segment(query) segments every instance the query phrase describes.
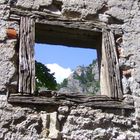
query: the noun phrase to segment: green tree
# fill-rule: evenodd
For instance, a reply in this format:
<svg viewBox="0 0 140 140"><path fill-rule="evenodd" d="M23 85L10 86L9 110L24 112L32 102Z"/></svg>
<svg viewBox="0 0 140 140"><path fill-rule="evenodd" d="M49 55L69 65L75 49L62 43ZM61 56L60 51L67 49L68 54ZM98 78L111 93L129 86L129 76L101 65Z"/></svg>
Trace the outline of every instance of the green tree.
<svg viewBox="0 0 140 140"><path fill-rule="evenodd" d="M36 79L36 88L37 92L41 87L47 88L49 90L55 90L57 86L57 83L54 76L54 73L50 73L50 69L49 69L43 64L39 62L35 61L35 65L36 73L35 71Z"/></svg>
<svg viewBox="0 0 140 140"><path fill-rule="evenodd" d="M68 83L68 79L65 78L61 84L62 87L66 87Z"/></svg>
<svg viewBox="0 0 140 140"><path fill-rule="evenodd" d="M57 90L61 89L59 88L67 87L68 83L68 79L66 78L63 80L64 81L59 84L57 84Z"/></svg>

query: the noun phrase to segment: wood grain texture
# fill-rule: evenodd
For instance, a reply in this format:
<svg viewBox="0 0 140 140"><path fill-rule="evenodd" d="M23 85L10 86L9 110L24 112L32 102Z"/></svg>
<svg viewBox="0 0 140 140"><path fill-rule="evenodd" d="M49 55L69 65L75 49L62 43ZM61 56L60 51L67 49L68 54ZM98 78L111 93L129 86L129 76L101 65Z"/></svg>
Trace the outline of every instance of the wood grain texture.
<svg viewBox="0 0 140 140"><path fill-rule="evenodd" d="M120 73L118 60L116 50L115 44L114 40L115 41L113 33L111 31L103 30L102 37L102 47L101 52L102 50L101 60L101 64L100 79L101 91L102 95L106 95L112 98L117 99L122 99L122 90L121 86Z"/></svg>
<svg viewBox="0 0 140 140"><path fill-rule="evenodd" d="M54 25L54 26L57 25L63 26L69 28L77 28L91 31L102 32L102 28L104 28L108 29L108 27L104 23L97 20L96 19L93 23L93 21L88 21L84 20L86 21L75 20L65 19L63 16L54 14L49 12L49 13L41 11L34 11L26 10L26 11L22 9L16 8L11 7L10 11L11 15L10 13L10 19L19 20L21 16L25 16L32 17L35 19L36 19L36 23L41 23L45 24Z"/></svg>
<svg viewBox="0 0 140 140"><path fill-rule="evenodd" d="M18 92L23 93L30 93L30 94L34 93L35 89L35 68L34 51L34 40L35 42L34 29L35 24L33 20L34 19L32 19L28 17L21 17L20 24L20 38L19 55L19 83Z"/></svg>
<svg viewBox="0 0 140 140"><path fill-rule="evenodd" d="M64 94L57 96L52 97L50 98L42 96L38 96L20 95L13 95L13 94L8 98L8 102L10 103L25 104L45 105L53 105L57 106L62 105L66 105L70 106L77 105L88 106L98 108L107 108L126 109L130 109L128 110L134 109L134 106L132 105L127 104L122 102L123 101L116 101L108 97L104 96L89 96L91 97L84 95L76 95Z"/></svg>
<svg viewBox="0 0 140 140"><path fill-rule="evenodd" d="M95 29L99 29L98 31L99 33L102 28L102 46L100 52L99 65L100 63L100 80L101 94L110 97L114 99L122 99L122 92L120 76L119 65L115 46L114 37L113 33L109 30L108 30L97 22L90 24L86 27L90 27L90 28L85 28L85 24L86 26L88 24L84 22L79 23L79 21L77 24L72 21L64 21L59 19L55 20L54 19L52 20L46 19L43 21L39 21L48 24L54 25L58 24L62 25L67 28L77 28L77 25L80 25L81 29L83 29L92 30L90 26L95 27ZM25 17L21 16L20 33L20 38L19 59L19 85L18 92L23 93L34 93L35 89L35 70L34 51L34 47L33 49L35 38L35 23L33 19L29 17ZM22 10L21 15L24 13Z"/></svg>

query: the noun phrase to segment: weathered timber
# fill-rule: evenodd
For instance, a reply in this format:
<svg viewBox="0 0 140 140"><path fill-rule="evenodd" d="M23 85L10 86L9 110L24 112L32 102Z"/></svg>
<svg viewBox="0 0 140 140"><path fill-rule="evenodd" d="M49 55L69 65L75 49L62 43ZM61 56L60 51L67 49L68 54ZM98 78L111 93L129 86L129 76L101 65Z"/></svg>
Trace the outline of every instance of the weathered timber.
<svg viewBox="0 0 140 140"><path fill-rule="evenodd" d="M65 93L63 94L59 94L54 98L59 99L63 99L76 102L82 103L86 102L99 101L111 101L114 100L106 96L97 95L91 96L81 94L77 94L73 93L75 94L69 94Z"/></svg>
<svg viewBox="0 0 140 140"><path fill-rule="evenodd" d="M21 9L13 7L11 7L10 12L10 14L14 14L20 16L28 16L36 18L38 17L43 18L53 18L57 19L57 18L61 16L50 12L45 11L47 12L39 11L32 11L34 10L31 11L26 9L25 11L25 9Z"/></svg>
<svg viewBox="0 0 140 140"><path fill-rule="evenodd" d="M120 76L119 65L116 51L115 42L114 42L115 40L112 32L111 31L103 30L102 37L102 43L100 63L101 63L100 72L100 79L101 93L102 95L106 95L112 98L117 99L122 99L122 94L121 83Z"/></svg>
<svg viewBox="0 0 140 140"><path fill-rule="evenodd" d="M65 98L63 94L63 98L60 98L60 96L58 96L50 98L42 96L35 96L23 95L25 96L19 95L14 95L10 94L12 95L8 98L8 102L10 103L19 104L28 104L45 105L53 105L57 106L62 105L69 105L67 106L78 105L89 106L97 108L109 108L124 109L128 109L130 110L135 108L131 105L129 105L119 101L115 101L110 98L103 96L93 96L91 97L87 96L87 97L83 95L84 96L80 95L76 97L78 98L70 98L73 96L66 95L66 97Z"/></svg>
<svg viewBox="0 0 140 140"><path fill-rule="evenodd" d="M73 47L73 46L77 47L88 48L92 48L96 49L99 48L99 42L101 42L101 36L102 28L106 28L107 27L100 22L98 21L90 22L92 21L83 21L79 20L75 21L70 19L65 19L60 17L59 19L53 18L50 19L50 18L46 16L42 18L41 16L37 16L39 14L35 14L33 13L36 11L25 11L21 10L21 16L22 14L23 16L26 12L30 14L26 16L33 17L35 19L36 27L35 25L36 43L39 43L56 44L63 45ZM15 15L16 13L20 14L15 10L14 14L13 15L11 10L11 12L10 19L19 20L20 16L20 15ZM38 17L34 17L35 16L35 15Z"/></svg>
<svg viewBox="0 0 140 140"><path fill-rule="evenodd" d="M61 21L57 21L57 22L54 20L50 21L46 20L46 22L44 19L44 22L37 22L36 25L36 42L38 43L42 42L43 43L55 44L64 45L72 47L89 48L93 48L95 49L99 47L99 42L101 42L101 32L97 32L92 30L93 28L89 26L88 21L87 23L83 22Z"/></svg>
<svg viewBox="0 0 140 140"><path fill-rule="evenodd" d="M11 19L15 19L19 20L20 16L25 16L32 17L36 19L36 23L40 23L52 25L60 25L68 28L72 27L70 28L76 28L89 30L91 31L102 32L102 28L103 28L107 29L108 27L103 23L99 21L94 20L96 21L92 22L94 21L87 21L81 20L83 21L79 20L80 21L76 20L64 19L65 18L60 16L62 15L58 15L48 12L44 12L34 11L24 10L17 8L13 8L11 7L10 13L11 13L10 17Z"/></svg>
<svg viewBox="0 0 140 140"><path fill-rule="evenodd" d="M34 33L35 33L34 29L35 27L34 20L28 17L21 17L20 24L20 38L19 55L19 81L18 92L23 93L34 93L35 89L35 67L34 52L34 48L35 37Z"/></svg>

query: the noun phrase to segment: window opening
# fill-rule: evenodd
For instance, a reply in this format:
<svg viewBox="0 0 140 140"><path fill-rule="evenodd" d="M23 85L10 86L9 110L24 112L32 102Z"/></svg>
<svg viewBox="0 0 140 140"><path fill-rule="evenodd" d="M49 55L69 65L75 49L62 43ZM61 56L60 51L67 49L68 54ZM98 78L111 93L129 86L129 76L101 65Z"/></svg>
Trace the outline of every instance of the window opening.
<svg viewBox="0 0 140 140"><path fill-rule="evenodd" d="M74 46L82 48L89 48L96 49L97 51L99 64L100 82L101 95L104 95L110 97L114 99L122 99L122 92L120 74L119 69L119 65L116 50L114 35L112 31L102 27L102 32L89 30L90 29L77 28L72 26L67 26L67 22L66 24L56 25L48 21L45 23L35 23L34 19L33 19L29 17L21 17L20 26L20 36L19 59L19 75L18 92L21 93L30 93L30 94L34 93L35 89L35 68L34 53L34 49L33 47L35 42L38 43L45 43L57 45L65 45L70 47Z"/></svg>
<svg viewBox="0 0 140 140"><path fill-rule="evenodd" d="M45 77L39 77L38 73L40 73L41 67L36 67L36 89L40 92L47 90L57 90L58 93L69 93L74 94L78 93L86 95L99 95L100 93L99 74L98 65L97 54L96 49L79 48L75 47L70 47L63 45L42 44L35 43L35 55L36 63L40 63L46 66L48 70L47 75L41 75ZM55 79L49 79L48 75L50 75L50 77L55 77ZM55 85L51 87L50 84ZM42 83L46 81L46 84ZM41 84L41 80L43 81Z"/></svg>

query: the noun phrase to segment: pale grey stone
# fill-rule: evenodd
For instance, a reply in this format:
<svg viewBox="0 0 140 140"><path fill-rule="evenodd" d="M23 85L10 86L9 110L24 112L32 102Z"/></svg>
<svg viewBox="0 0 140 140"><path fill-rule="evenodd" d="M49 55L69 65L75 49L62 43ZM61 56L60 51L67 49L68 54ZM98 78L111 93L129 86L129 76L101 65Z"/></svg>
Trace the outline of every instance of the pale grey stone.
<svg viewBox="0 0 140 140"><path fill-rule="evenodd" d="M7 35L6 34L6 27L5 29L6 25L6 22L1 20L0 23L0 41L4 41L5 40Z"/></svg>
<svg viewBox="0 0 140 140"><path fill-rule="evenodd" d="M130 11L129 10L118 7L115 6L115 7L110 8L106 13L106 14L111 15L111 16L116 18L121 21L122 20L123 21L124 20L128 20L126 19L130 18Z"/></svg>
<svg viewBox="0 0 140 140"><path fill-rule="evenodd" d="M130 91L130 84L128 80L125 76L123 76L122 81L123 88L123 92L124 94L128 94Z"/></svg>
<svg viewBox="0 0 140 140"><path fill-rule="evenodd" d="M99 14L99 17L98 17L100 21L107 23L109 23L110 16L106 14Z"/></svg>
<svg viewBox="0 0 140 140"><path fill-rule="evenodd" d="M39 0L34 0L34 3L33 8L37 9L41 6L45 6L46 7L51 5L53 1L51 0L43 0L37 1Z"/></svg>
<svg viewBox="0 0 140 140"><path fill-rule="evenodd" d="M48 120L49 114L48 114L45 112L41 112L40 116L41 116L43 128L47 128L47 124L49 123Z"/></svg>
<svg viewBox="0 0 140 140"><path fill-rule="evenodd" d="M0 83L0 89L1 91L5 91L6 89L6 84L10 82L10 80L14 74L16 70L12 62L5 61L5 62L0 61L1 68L0 69L0 78L1 76Z"/></svg>
<svg viewBox="0 0 140 140"><path fill-rule="evenodd" d="M134 139L137 139L135 140L140 139L140 133L139 132L135 132L134 135Z"/></svg>
<svg viewBox="0 0 140 140"><path fill-rule="evenodd" d="M16 71L16 70L15 66L11 60L16 54L15 53L15 43L17 42L13 41L12 41L5 42L8 44L2 44L1 42L0 47L0 66L1 64L0 71L0 87L1 91L5 91L6 89L6 87L14 75Z"/></svg>
<svg viewBox="0 0 140 140"><path fill-rule="evenodd" d="M0 0L0 4L3 4L7 2L9 0Z"/></svg>
<svg viewBox="0 0 140 140"><path fill-rule="evenodd" d="M35 0L29 0L31 1L27 0L18 0L16 4L16 6L23 8L25 8L29 9L33 7L34 1Z"/></svg>
<svg viewBox="0 0 140 140"><path fill-rule="evenodd" d="M116 139L117 140L126 140L127 138L126 134L122 133L124 134L120 134Z"/></svg>
<svg viewBox="0 0 140 140"><path fill-rule="evenodd" d="M71 15L69 13L73 12L73 18L86 18L90 15L94 16L95 15L96 15L98 10L101 8L102 8L104 1L102 0L94 0L94 2L91 0L83 1L85 0L76 0L78 1L73 0L71 1L64 1L63 4L62 14L67 17L67 16ZM75 12L76 16L74 14Z"/></svg>
<svg viewBox="0 0 140 140"><path fill-rule="evenodd" d="M133 5L133 3L128 0L122 1L123 0L118 1L112 0L108 0L108 6L111 7L122 7L120 8L124 9L122 8L130 10Z"/></svg>
<svg viewBox="0 0 140 140"><path fill-rule="evenodd" d="M128 104L134 105L134 100L132 95L127 95L127 94L123 96L124 98L123 102L127 104Z"/></svg>
<svg viewBox="0 0 140 140"><path fill-rule="evenodd" d="M66 117L65 115L58 115L58 119L60 122L64 120Z"/></svg>
<svg viewBox="0 0 140 140"><path fill-rule="evenodd" d="M59 123L57 117L57 112L52 112L54 113L50 113L50 121L49 132L50 132L48 136L48 138L53 139L58 139L59 140L60 136L60 135L59 129L60 130L59 126L60 128Z"/></svg>
<svg viewBox="0 0 140 140"><path fill-rule="evenodd" d="M1 100L0 101L0 109L2 109L6 107L7 105L7 96L5 95L0 95Z"/></svg>
<svg viewBox="0 0 140 140"><path fill-rule="evenodd" d="M64 115L69 112L69 107L67 106L61 106L58 108L59 114L60 114Z"/></svg>
<svg viewBox="0 0 140 140"><path fill-rule="evenodd" d="M135 114L136 122L135 129L139 129L140 125L140 97L134 97L135 110Z"/></svg>
<svg viewBox="0 0 140 140"><path fill-rule="evenodd" d="M2 19L3 20L7 20L9 18L10 12L10 7L6 5L0 5L0 21Z"/></svg>

